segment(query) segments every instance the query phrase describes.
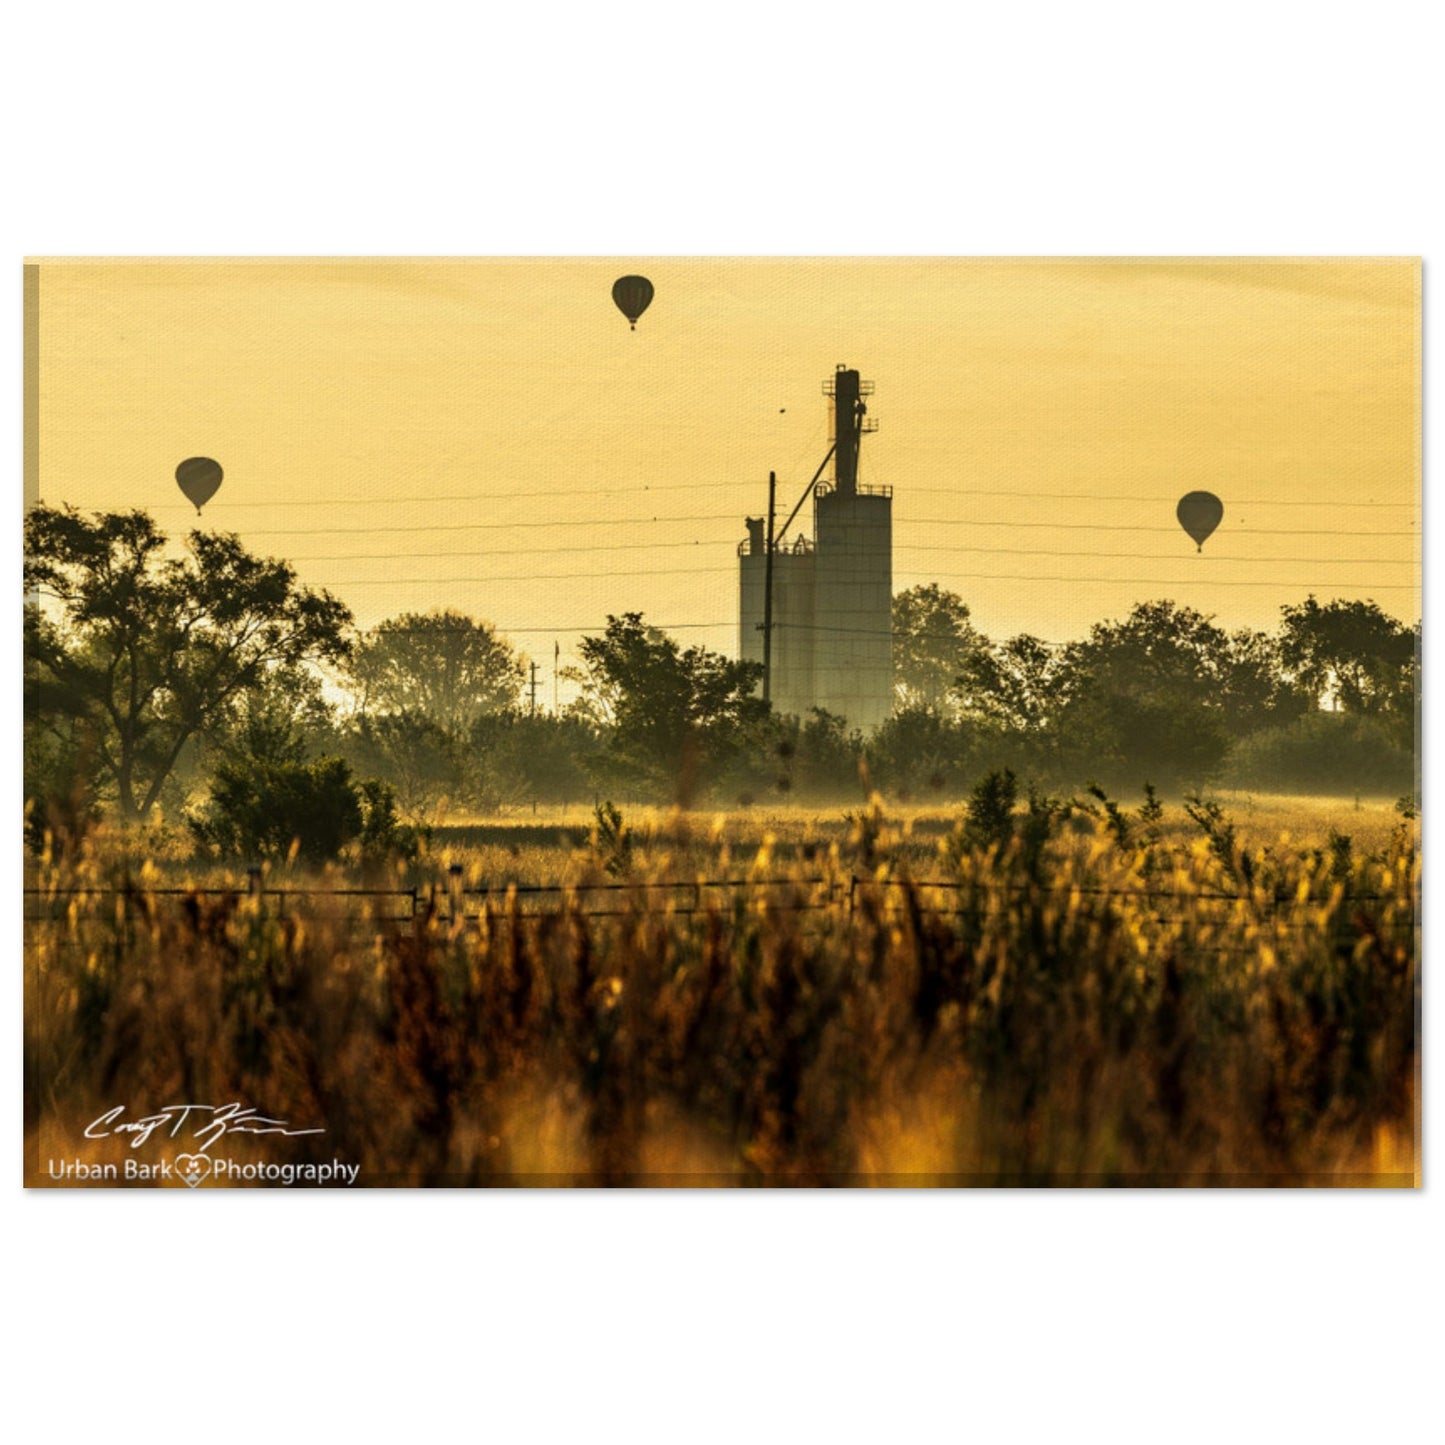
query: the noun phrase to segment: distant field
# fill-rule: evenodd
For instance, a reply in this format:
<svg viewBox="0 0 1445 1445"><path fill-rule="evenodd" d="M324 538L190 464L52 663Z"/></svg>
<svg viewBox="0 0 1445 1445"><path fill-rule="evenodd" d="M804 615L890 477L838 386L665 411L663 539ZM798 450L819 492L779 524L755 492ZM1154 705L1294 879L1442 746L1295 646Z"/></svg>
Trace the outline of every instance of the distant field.
<svg viewBox="0 0 1445 1445"><path fill-rule="evenodd" d="M801 805L710 811L704 808L684 815L654 807L624 807L621 811L640 848L676 862L743 856L768 840L771 853L783 860L805 858L847 841L854 827L848 816L867 810L859 804ZM596 824L592 807L579 805L566 809L523 810L498 818L449 818L433 827L430 851L440 865L456 861L506 881L550 881L571 854L587 848ZM1338 797L1219 792L1211 794L1232 818L1242 844L1324 847L1332 834L1348 835L1359 852L1386 847L1401 819L1394 798L1342 799ZM885 825L894 847L917 865L927 862L964 819L966 808L883 806ZM1199 834L1178 799L1166 799L1160 836L1181 841ZM1138 809L1140 798L1119 798L1125 808Z"/></svg>

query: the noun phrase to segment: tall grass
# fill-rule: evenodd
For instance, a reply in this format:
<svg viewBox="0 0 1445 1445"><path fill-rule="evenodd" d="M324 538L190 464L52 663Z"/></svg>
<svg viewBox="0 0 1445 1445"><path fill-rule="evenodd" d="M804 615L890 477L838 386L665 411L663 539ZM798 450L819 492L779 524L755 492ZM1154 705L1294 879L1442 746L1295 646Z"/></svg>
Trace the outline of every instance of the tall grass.
<svg viewBox="0 0 1445 1445"><path fill-rule="evenodd" d="M81 1147L84 1125L108 1108L238 1100L325 1134L284 1140L284 1157L360 1163L362 1184L1267 1184L1416 1182L1418 849L1403 822L1377 850L1242 842L1223 814L1202 807L1190 833L1034 800L1005 836L962 825L923 849L875 808L853 818L851 835L780 857L766 838L747 858L698 854L685 837L665 847L619 842L620 818L589 848L553 859L558 895L430 893L415 919L394 922L365 900L278 902L269 896L155 895L156 864L133 866L104 836L36 865L25 951L27 1179L39 1183L47 1157L116 1157L116 1140ZM714 881L720 861L741 884L731 890L687 885Z"/></svg>

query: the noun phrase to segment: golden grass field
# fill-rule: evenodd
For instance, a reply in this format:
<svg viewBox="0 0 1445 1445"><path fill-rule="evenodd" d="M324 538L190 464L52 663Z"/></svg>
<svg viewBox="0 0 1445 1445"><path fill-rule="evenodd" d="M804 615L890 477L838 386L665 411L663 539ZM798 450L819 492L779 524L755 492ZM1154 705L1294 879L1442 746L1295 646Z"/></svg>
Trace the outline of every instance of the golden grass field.
<svg viewBox="0 0 1445 1445"><path fill-rule="evenodd" d="M237 1100L321 1134L277 1140L230 1135L218 1146L237 1158L354 1161L361 1185L710 1184L1300 1185L1418 1184L1418 828L1389 802L1222 795L1203 824L1171 801L1161 815L1020 811L990 840L968 832L962 810L802 809L683 815L628 810L619 827L584 811L441 822L421 860L367 872L270 867L251 894L243 871L193 865L164 830L126 837L100 831L29 865L25 950L26 1182L45 1185L51 1158L115 1162L132 1153L121 1139L85 1140L85 1126L109 1108Z"/></svg>

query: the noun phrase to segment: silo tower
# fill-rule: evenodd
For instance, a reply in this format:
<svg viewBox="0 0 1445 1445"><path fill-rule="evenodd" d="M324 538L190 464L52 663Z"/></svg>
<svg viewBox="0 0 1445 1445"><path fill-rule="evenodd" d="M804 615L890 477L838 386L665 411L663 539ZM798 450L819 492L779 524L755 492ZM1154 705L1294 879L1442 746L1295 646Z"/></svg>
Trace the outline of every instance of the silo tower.
<svg viewBox="0 0 1445 1445"><path fill-rule="evenodd" d="M832 399L833 442L809 485L814 500L814 538L787 540L787 532L809 494L805 491L775 539L764 519L748 518L748 538L740 545L739 656L768 664L768 690L776 711L802 715L815 706L845 718L850 727L870 730L886 719L892 711L891 602L891 487L860 485L858 471L861 437L878 429L863 400L874 390L856 371L840 365L822 389ZM834 461L834 481L818 483L830 458Z"/></svg>
<svg viewBox="0 0 1445 1445"><path fill-rule="evenodd" d="M834 482L815 486L814 705L845 717L851 726L870 730L885 720L892 710L891 601L892 487L862 485L857 481L861 436L877 430L877 422L868 416L865 398L873 393L873 383L861 380L858 371L839 366L834 377L824 383L824 392L832 396L834 431Z"/></svg>

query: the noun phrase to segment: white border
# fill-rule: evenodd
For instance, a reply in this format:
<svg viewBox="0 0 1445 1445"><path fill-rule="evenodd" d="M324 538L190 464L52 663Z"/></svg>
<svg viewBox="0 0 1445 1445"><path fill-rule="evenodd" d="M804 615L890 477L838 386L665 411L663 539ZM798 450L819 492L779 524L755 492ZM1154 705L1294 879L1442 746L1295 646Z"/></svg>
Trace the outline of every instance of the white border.
<svg viewBox="0 0 1445 1445"><path fill-rule="evenodd" d="M1379 3L1362 13L1295 4L923 6L737 4L698 12L569 5L498 10L422 3L376 10L258 0L244 7L72 5L10 18L5 132L13 155L5 221L12 453L19 460L19 261L24 254L910 253L1056 254L1442 254L1435 67L1413 4ZM19 1395L58 1439L146 1414L212 1437L425 1437L446 1426L497 1438L926 1438L966 1430L983 1438L1347 1438L1424 1423L1435 1359L1427 1344L1441 1288L1439 1189L1415 1196L1301 1195L399 1196L19 1194L19 1049L10 1058L7 1298L26 1344ZM5 806L18 816L18 729L12 712ZM7 998L7 1048L19 1038L19 968ZM5 631L5 676L19 676L14 628ZM1427 1111L1427 1170L1440 1134ZM1427 678L1441 660L1427 627Z"/></svg>

